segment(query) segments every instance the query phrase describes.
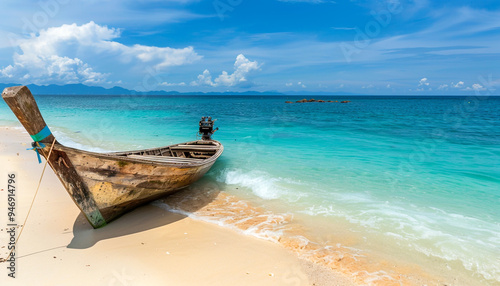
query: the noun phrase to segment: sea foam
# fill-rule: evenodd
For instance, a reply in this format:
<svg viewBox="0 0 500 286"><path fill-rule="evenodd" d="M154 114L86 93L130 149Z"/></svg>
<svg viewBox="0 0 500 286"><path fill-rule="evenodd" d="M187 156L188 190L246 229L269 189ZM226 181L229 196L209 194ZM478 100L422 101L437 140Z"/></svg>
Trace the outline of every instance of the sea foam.
<svg viewBox="0 0 500 286"><path fill-rule="evenodd" d="M276 177L271 176L270 174L263 171L253 170L249 171L245 171L241 169L223 169L217 177L217 181L230 185L236 185L247 188L253 192L257 196L263 199L269 200L281 198L290 201L295 201L302 197L307 196L307 193L296 190L292 191L286 187L289 185L301 185L300 183L288 178Z"/></svg>

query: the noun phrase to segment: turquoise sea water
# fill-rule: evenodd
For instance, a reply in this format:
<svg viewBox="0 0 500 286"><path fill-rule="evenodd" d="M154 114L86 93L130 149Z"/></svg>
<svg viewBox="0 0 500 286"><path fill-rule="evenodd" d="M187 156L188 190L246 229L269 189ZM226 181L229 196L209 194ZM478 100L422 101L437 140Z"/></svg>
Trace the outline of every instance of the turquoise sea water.
<svg viewBox="0 0 500 286"><path fill-rule="evenodd" d="M279 213L291 213L307 227L314 228L317 223L322 223L320 236L339 233L333 226L347 225L352 233L358 233L361 241L354 247L392 255L422 264L434 264L449 272L448 276L461 275L474 285L500 284L500 97L315 97L326 100L351 100L349 104L333 103L284 104L284 100L299 100L295 97L183 96L176 97L162 96L35 96L46 121L61 142L71 146L97 151L136 149L167 145L196 139L198 120L203 115L210 115L219 120L215 124L221 129L213 136L224 144L226 150L205 179L217 184L227 192ZM5 103L0 102L0 125L15 125L17 121Z"/></svg>

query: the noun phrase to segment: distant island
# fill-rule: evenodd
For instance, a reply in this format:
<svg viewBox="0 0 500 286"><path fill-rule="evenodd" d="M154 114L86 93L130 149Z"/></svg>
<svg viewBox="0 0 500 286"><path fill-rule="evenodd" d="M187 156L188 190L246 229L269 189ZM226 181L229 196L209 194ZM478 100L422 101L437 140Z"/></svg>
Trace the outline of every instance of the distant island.
<svg viewBox="0 0 500 286"><path fill-rule="evenodd" d="M43 85L29 84L28 87L32 92L33 94L44 95L284 95L284 94L272 91L264 92L251 91L243 92L212 92L208 93L200 92L189 92L183 93L175 91L167 91L161 90L142 92L123 88L116 86L111 88L107 88L96 86L89 86L82 84L52 85ZM23 84L0 84L0 89L2 90L7 87L21 85Z"/></svg>
<svg viewBox="0 0 500 286"><path fill-rule="evenodd" d="M29 84L28 87L32 92L33 94L40 95L230 95L253 96L266 96L307 95L312 93L292 91L282 93L275 91L266 91L262 92L256 91L234 92L189 92L167 91L162 90L141 92L116 86L111 88L107 88L96 86L89 86L82 84L75 84L57 85L53 84L49 85L43 85ZM318 92L313 95L352 95L354 94L333 92L332 93ZM22 85L22 84L11 83L5 84L0 82L0 89L2 90L7 87Z"/></svg>

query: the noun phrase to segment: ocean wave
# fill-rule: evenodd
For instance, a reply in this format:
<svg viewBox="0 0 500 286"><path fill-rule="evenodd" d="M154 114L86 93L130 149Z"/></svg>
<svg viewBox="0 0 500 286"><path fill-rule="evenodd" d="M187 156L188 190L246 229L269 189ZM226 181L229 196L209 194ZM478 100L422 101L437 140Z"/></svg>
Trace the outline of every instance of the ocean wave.
<svg viewBox="0 0 500 286"><path fill-rule="evenodd" d="M302 184L289 178L275 177L271 176L270 174L263 171L253 170L249 171L245 171L241 169L224 169L217 177L217 181L230 185L236 185L247 188L252 191L252 193L261 198L267 200L271 200L281 198L285 199L288 201L296 201L303 197L309 196L304 192L298 191L296 187L292 192L287 186L292 185L300 185Z"/></svg>

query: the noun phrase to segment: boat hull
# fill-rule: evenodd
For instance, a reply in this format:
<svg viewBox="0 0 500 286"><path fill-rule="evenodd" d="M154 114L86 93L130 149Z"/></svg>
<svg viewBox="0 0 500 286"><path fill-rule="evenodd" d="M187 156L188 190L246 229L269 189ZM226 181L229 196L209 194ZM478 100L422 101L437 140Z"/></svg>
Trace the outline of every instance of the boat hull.
<svg viewBox="0 0 500 286"><path fill-rule="evenodd" d="M80 178L81 184L75 185L73 179L67 181L63 175L59 177L72 199L95 228L103 226L125 213L136 207L182 189L203 177L210 169L222 152L222 145L215 141L221 147L210 159L194 164L184 164L162 163L138 160L112 154L89 152L67 147L57 143L54 147L49 161L51 166L58 175L62 173L60 169L74 169ZM49 154L50 146L46 146L41 153L45 158Z"/></svg>

